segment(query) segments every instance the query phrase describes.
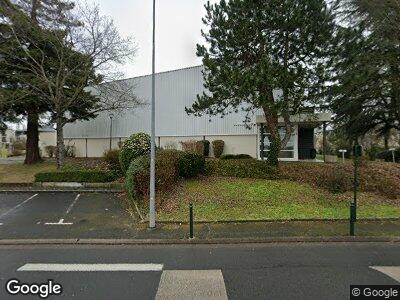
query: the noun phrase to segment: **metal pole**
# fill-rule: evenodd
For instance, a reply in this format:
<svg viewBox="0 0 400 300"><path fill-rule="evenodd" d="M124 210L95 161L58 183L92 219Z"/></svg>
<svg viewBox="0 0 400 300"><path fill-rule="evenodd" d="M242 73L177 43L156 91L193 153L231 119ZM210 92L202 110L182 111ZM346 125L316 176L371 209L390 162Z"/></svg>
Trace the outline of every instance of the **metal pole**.
<svg viewBox="0 0 400 300"><path fill-rule="evenodd" d="M191 203L189 206L189 219L190 235L190 239L193 239L194 235L193 222L193 206Z"/></svg>
<svg viewBox="0 0 400 300"><path fill-rule="evenodd" d="M155 8L156 2L157 1L153 0L153 24L152 47L152 89L151 112L151 147L150 170L150 193L149 214L149 228L155 228L155 192L156 194L155 187Z"/></svg>
<svg viewBox="0 0 400 300"><path fill-rule="evenodd" d="M112 149L112 119L113 119L111 115L110 117L110 135L109 148L110 152Z"/></svg>

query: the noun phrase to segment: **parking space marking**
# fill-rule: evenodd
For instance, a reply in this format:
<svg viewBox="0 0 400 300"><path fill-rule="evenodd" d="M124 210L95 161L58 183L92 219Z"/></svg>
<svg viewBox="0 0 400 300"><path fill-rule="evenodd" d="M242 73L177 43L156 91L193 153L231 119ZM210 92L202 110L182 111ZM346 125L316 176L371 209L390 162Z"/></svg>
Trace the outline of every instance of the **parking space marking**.
<svg viewBox="0 0 400 300"><path fill-rule="evenodd" d="M65 213L65 216L67 216L71 211L80 197L81 195L82 194L78 194L70 205L67 209ZM64 218L63 218L59 220L60 221L56 223L54 222L47 222L43 224L45 225L73 225L73 223L71 222L64 222Z"/></svg>
<svg viewBox="0 0 400 300"><path fill-rule="evenodd" d="M371 266L370 268L380 272L394 279L399 282L400 282L400 267L398 266Z"/></svg>
<svg viewBox="0 0 400 300"><path fill-rule="evenodd" d="M66 215L68 215L71 211L74 206L78 200L80 196L80 194L78 194L74 200L68 208L65 214Z"/></svg>
<svg viewBox="0 0 400 300"><path fill-rule="evenodd" d="M96 272L101 271L116 272L125 271L138 272L155 271L161 272L163 269L163 264L124 264L126 263L120 264L50 264L32 263L28 263L21 267L16 271L31 271L54 272Z"/></svg>
<svg viewBox="0 0 400 300"><path fill-rule="evenodd" d="M38 196L38 194L34 194L34 195L25 200L9 210L0 215L0 220L3 217L16 210L23 205L37 196ZM3 225L2 222L1 224Z"/></svg>
<svg viewBox="0 0 400 300"><path fill-rule="evenodd" d="M73 224L72 222L68 222L66 223L65 224L64 219L60 219L59 222L56 223L46 222L45 225L73 225Z"/></svg>

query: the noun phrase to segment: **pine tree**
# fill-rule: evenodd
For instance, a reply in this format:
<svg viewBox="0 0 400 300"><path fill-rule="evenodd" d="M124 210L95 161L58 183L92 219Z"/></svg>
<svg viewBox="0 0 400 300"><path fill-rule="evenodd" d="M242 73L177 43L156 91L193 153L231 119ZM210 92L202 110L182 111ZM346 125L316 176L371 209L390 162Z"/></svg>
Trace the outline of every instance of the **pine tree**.
<svg viewBox="0 0 400 300"><path fill-rule="evenodd" d="M315 101L325 80L324 71L324 63L332 36L334 23L331 11L323 0L234 0L228 1L222 0L215 4L206 3L206 15L202 21L210 28L208 32L201 32L207 44L197 46L197 55L203 58L205 87L208 91L199 96L193 106L185 110L190 114L201 115L205 113L214 115L219 114L223 115L241 109L250 112L261 110L265 117L271 145L267 161L273 165L278 165L279 151L289 142L293 129L289 118L308 102ZM283 117L285 134L282 139L279 133L279 117ZM280 89L282 96L275 96Z"/></svg>
<svg viewBox="0 0 400 300"><path fill-rule="evenodd" d="M9 31L9 23L12 18L10 14L16 15L23 14L29 22L25 24L30 28L39 27L43 29L58 29L77 25L76 21L72 18L70 12L74 6L73 2L58 0L0 0L0 20L1 36L2 42L0 46L0 52L7 53L8 49L3 49L13 44L13 38ZM35 93L32 88L27 86L26 81L16 82L16 77L21 76L25 71L19 70L18 76L7 76L14 70L10 70L3 65L0 85L5 90L2 94L2 104L0 104L0 108L4 114L12 112L17 115L22 115L26 116L27 122L27 130L26 153L25 164L32 164L40 161L39 140L39 115L47 111L47 107L41 100L40 96ZM25 54L20 50L16 50L14 55L20 55L19 58L23 58ZM26 80L29 76L34 81L33 74L26 74L23 76ZM24 90L20 91L22 87Z"/></svg>
<svg viewBox="0 0 400 300"><path fill-rule="evenodd" d="M400 36L398 30L400 23L400 4L396 0L377 1L355 0L343 0L340 7L345 18L339 31L341 41L338 45L338 54L335 58L335 73L332 91L333 100L331 104L333 109L337 116L336 121L337 125L353 140L373 131L377 131L381 137L387 137L393 129L400 130Z"/></svg>

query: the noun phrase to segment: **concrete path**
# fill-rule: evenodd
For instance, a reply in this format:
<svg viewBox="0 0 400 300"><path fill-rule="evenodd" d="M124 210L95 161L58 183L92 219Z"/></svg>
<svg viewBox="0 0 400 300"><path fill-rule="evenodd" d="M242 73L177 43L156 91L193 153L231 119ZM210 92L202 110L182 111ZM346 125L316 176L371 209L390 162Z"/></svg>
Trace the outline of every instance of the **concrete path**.
<svg viewBox="0 0 400 300"><path fill-rule="evenodd" d="M22 164L24 162L25 156L18 156L16 157L0 158L0 165L5 164Z"/></svg>
<svg viewBox="0 0 400 300"><path fill-rule="evenodd" d="M42 283L51 280L61 285L63 290L60 298L67 299L264 299L350 299L350 285L400 285L396 279L371 267L399 268L400 264L400 244L380 243L300 244L248 244L236 245L124 246L0 246L0 299L15 299L6 293L6 284L12 277L24 283Z"/></svg>

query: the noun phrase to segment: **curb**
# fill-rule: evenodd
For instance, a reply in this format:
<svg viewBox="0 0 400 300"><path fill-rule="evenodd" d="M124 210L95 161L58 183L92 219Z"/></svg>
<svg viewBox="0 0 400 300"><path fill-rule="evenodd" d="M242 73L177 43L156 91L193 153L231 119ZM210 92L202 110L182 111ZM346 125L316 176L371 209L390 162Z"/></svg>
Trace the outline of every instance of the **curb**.
<svg viewBox="0 0 400 300"><path fill-rule="evenodd" d="M217 244L243 244L252 243L256 244L267 243L335 243L362 242L366 243L375 242L400 243L400 237L356 237L345 236L341 237L282 237L260 238L227 238L205 239L16 239L0 240L0 245L179 245L186 245Z"/></svg>
<svg viewBox="0 0 400 300"><path fill-rule="evenodd" d="M349 222L349 218L326 219L320 218L307 218L303 219L270 219L248 220L216 220L212 221L202 220L196 220L194 224L226 224L235 223L239 224L252 223L276 223L299 222L328 222L332 223ZM367 218L357 219L357 222L368 222L391 221L400 221L400 217L393 217L389 218ZM157 221L157 223L166 225L171 224L173 225L188 224L188 220L172 221L164 220L166 221L160 220L162 221Z"/></svg>

